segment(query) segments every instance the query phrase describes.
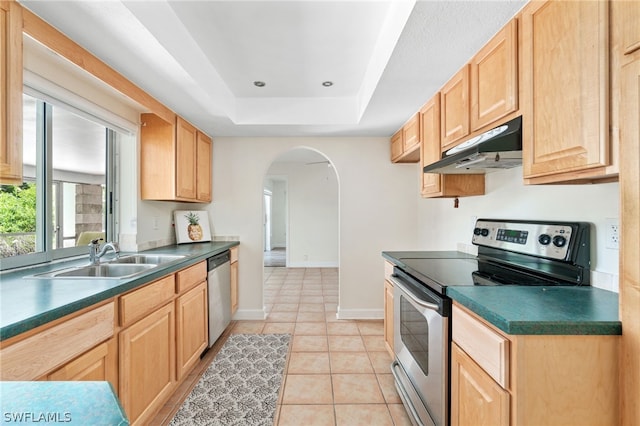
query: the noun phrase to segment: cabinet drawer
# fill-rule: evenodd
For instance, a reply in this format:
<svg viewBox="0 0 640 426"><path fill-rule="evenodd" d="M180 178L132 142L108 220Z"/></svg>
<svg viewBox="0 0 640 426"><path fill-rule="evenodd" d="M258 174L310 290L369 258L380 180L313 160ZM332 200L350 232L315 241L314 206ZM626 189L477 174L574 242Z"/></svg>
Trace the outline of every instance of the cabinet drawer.
<svg viewBox="0 0 640 426"><path fill-rule="evenodd" d="M2 367L0 375L1 380L33 380L71 360L112 336L114 332L115 308L114 301L61 323L0 350L0 363Z"/></svg>
<svg viewBox="0 0 640 426"><path fill-rule="evenodd" d="M202 262L180 271L177 273L176 292L181 293L190 288L203 281L207 279L207 270L206 261L202 261Z"/></svg>
<svg viewBox="0 0 640 426"><path fill-rule="evenodd" d="M453 307L453 317L452 339L463 350L499 384L506 389L509 385L509 340L494 331L454 304Z"/></svg>
<svg viewBox="0 0 640 426"><path fill-rule="evenodd" d="M237 261L238 261L238 247L234 247L230 249L230 262L233 263Z"/></svg>
<svg viewBox="0 0 640 426"><path fill-rule="evenodd" d="M120 298L120 324L124 327L145 316L157 307L168 301L174 296L175 286L175 278L173 274L125 295Z"/></svg>

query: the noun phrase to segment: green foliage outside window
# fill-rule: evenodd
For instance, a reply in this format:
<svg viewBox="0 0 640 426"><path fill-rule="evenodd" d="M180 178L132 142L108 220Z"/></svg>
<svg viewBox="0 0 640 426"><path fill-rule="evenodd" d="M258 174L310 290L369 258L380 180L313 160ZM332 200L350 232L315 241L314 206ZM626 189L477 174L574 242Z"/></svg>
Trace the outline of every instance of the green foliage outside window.
<svg viewBox="0 0 640 426"><path fill-rule="evenodd" d="M24 183L18 186L10 185L0 185L0 258L23 254L35 252L35 234L27 235L5 235L8 234L35 233L36 229L36 188L34 183Z"/></svg>

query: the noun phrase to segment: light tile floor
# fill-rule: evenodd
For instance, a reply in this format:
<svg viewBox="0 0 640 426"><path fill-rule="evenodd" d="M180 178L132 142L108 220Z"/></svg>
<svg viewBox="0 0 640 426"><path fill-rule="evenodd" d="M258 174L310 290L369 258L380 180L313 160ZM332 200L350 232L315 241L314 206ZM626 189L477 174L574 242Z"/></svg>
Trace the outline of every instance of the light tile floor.
<svg viewBox="0 0 640 426"><path fill-rule="evenodd" d="M235 333L293 333L283 385L280 391L274 426L326 425L343 426L411 425L394 385L389 366L392 360L385 348L383 337L383 324L381 320L336 320L336 313L338 298L338 270L334 268L290 268L274 267L265 269L264 302L269 313L266 321L237 321L224 334L195 370L158 415L153 424L167 424L188 393L229 335Z"/></svg>

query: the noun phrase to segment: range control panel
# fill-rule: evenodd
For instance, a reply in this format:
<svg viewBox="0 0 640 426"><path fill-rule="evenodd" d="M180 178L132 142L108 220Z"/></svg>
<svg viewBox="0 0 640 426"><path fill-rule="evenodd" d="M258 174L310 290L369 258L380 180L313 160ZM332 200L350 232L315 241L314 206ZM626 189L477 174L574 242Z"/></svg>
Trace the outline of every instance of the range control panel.
<svg viewBox="0 0 640 426"><path fill-rule="evenodd" d="M552 223L516 221L498 221L483 219L478 219L474 228L472 240L473 244L501 249L536 256L559 260L564 260L568 258L569 251L572 246L572 238L578 228L578 224L564 223Z"/></svg>

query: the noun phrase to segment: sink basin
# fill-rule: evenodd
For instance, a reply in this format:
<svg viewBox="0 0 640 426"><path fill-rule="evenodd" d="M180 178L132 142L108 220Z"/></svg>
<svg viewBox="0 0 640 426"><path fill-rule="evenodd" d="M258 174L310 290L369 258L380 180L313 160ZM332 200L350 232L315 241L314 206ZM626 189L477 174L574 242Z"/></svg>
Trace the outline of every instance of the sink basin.
<svg viewBox="0 0 640 426"><path fill-rule="evenodd" d="M148 270L157 266L157 264L122 264L107 263L103 264L69 268L37 275L34 277L43 278L85 278L118 279L130 277Z"/></svg>
<svg viewBox="0 0 640 426"><path fill-rule="evenodd" d="M138 254L136 255L132 255L124 256L109 262L111 264L152 264L156 265L180 259L186 257L181 255L162 255L164 254L148 255Z"/></svg>

